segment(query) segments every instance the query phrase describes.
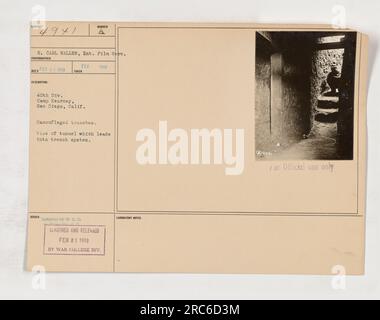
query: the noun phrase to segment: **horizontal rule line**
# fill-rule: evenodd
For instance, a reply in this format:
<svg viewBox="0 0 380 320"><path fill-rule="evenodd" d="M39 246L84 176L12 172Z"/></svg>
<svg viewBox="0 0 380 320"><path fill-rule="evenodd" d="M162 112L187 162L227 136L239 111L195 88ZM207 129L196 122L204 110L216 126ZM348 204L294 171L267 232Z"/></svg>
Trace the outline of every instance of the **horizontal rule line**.
<svg viewBox="0 0 380 320"><path fill-rule="evenodd" d="M327 27L313 27L315 28L307 27L303 28L302 26L298 27L265 27L243 26L184 26L118 26L117 29L177 29L224 29L222 30L228 29L233 30L235 29L240 30L267 31L275 31L280 30L284 32L288 31L313 32L327 32L336 33L337 31L336 29L332 29ZM355 30L347 29L340 29L339 32L356 32Z"/></svg>
<svg viewBox="0 0 380 320"><path fill-rule="evenodd" d="M116 62L116 60L84 60L78 59L72 60L59 60L47 59L33 58L32 56L31 61L46 62Z"/></svg>
<svg viewBox="0 0 380 320"><path fill-rule="evenodd" d="M50 46L48 47L31 47L31 49L75 49L84 49L88 50L97 49L117 49L114 47L72 47L74 46L68 47L64 47Z"/></svg>
<svg viewBox="0 0 380 320"><path fill-rule="evenodd" d="M64 74L71 75L115 75L115 73L79 73L75 72L65 73L49 73L35 72L31 72L31 74L36 75L40 74L43 75L66 75Z"/></svg>
<svg viewBox="0 0 380 320"><path fill-rule="evenodd" d="M73 35L31 35L31 37L38 38L59 38L114 38L117 36L111 35Z"/></svg>
<svg viewBox="0 0 380 320"><path fill-rule="evenodd" d="M165 211L153 211L149 212L145 211L131 211L129 212L29 212L29 214L108 214L125 215L136 214L149 215L179 215L186 216L184 215L209 216L272 216L283 217L290 216L295 217L299 216L306 217L314 217L318 216L323 217L362 217L364 216L357 213L324 213L280 213L276 212L262 213L250 213L228 212L216 212L214 213L182 211L171 212Z"/></svg>

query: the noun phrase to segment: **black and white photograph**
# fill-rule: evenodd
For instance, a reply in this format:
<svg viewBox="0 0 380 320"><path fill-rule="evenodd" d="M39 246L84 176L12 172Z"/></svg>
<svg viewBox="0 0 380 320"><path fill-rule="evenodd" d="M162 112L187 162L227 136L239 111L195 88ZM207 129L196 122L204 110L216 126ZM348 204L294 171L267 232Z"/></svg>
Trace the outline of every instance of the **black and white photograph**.
<svg viewBox="0 0 380 320"><path fill-rule="evenodd" d="M380 300L380 93L380 0L332 0L313 1L295 0L106 0L0 0L0 72L2 83L0 90L0 301L85 301L122 300L123 318L147 320L238 319L253 318L257 312L255 301ZM92 311L109 317L107 309L81 308L89 319ZM58 312L63 315L74 313L61 304ZM45 315L45 309L34 309L40 315Z"/></svg>
<svg viewBox="0 0 380 320"><path fill-rule="evenodd" d="M256 160L353 160L354 138L354 114L355 90L356 32L341 32L337 31L319 32L293 32L283 31L269 32L264 31L256 33L256 66L255 77L256 81L255 102L255 126Z"/></svg>

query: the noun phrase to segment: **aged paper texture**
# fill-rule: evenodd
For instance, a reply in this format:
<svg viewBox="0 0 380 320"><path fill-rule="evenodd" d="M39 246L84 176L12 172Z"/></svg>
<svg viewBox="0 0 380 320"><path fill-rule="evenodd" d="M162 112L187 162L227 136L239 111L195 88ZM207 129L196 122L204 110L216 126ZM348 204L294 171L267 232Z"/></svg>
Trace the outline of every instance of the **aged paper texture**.
<svg viewBox="0 0 380 320"><path fill-rule="evenodd" d="M330 274L339 268L348 274L359 275L365 271L365 218L367 37L359 32L319 25L201 24L79 22L49 22L31 28L30 163L29 201L28 270L40 265L52 272L163 272L212 273L315 274Z"/></svg>

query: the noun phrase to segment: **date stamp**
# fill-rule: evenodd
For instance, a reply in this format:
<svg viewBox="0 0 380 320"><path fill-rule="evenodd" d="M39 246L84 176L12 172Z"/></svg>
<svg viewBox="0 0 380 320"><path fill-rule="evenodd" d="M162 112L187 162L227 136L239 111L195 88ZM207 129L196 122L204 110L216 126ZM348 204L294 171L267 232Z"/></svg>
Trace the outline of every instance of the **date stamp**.
<svg viewBox="0 0 380 320"><path fill-rule="evenodd" d="M105 256L106 230L106 226L82 225L44 225L44 240L43 251L44 255L56 255L89 256Z"/></svg>

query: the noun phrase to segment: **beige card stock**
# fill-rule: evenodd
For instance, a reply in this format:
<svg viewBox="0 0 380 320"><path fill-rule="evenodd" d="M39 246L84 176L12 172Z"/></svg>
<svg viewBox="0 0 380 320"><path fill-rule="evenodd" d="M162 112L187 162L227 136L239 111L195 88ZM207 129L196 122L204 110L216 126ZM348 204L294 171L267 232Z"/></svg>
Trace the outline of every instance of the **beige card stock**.
<svg viewBox="0 0 380 320"><path fill-rule="evenodd" d="M367 37L358 32L313 25L201 24L112 23L108 22L49 22L31 27L30 170L28 257L27 267L30 271L37 266L56 272L143 272L331 274L338 271L358 275L364 273L365 219Z"/></svg>

